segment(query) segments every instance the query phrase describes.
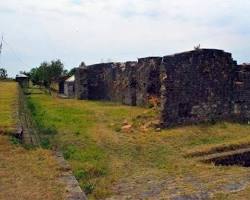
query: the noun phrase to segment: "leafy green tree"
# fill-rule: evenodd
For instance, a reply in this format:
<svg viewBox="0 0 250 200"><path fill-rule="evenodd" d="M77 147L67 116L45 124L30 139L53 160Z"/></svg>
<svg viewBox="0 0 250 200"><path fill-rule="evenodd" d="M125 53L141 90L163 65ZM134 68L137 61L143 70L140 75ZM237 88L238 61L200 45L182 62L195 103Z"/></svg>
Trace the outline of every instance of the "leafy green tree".
<svg viewBox="0 0 250 200"><path fill-rule="evenodd" d="M49 87L50 85L50 64L48 62L44 62L42 63L41 63L38 69L38 71L37 71L40 82L46 87Z"/></svg>
<svg viewBox="0 0 250 200"><path fill-rule="evenodd" d="M30 76L32 82L37 85L42 85L49 89L50 89L52 81L57 81L59 78L64 72L64 67L63 63L59 60L54 60L49 63L47 62L42 62L39 67L31 69L30 74L29 72Z"/></svg>
<svg viewBox="0 0 250 200"><path fill-rule="evenodd" d="M30 74L30 78L33 84L38 85L39 85L39 78L37 72L37 68L32 68L29 73Z"/></svg>
<svg viewBox="0 0 250 200"><path fill-rule="evenodd" d="M49 76L48 76L50 83L53 80L58 80L58 79L63 73L64 66L62 62L59 60L55 60L57 61L51 61L51 63L49 67Z"/></svg>
<svg viewBox="0 0 250 200"><path fill-rule="evenodd" d="M7 70L3 68L0 68L0 79L6 79L8 77L7 72Z"/></svg>
<svg viewBox="0 0 250 200"><path fill-rule="evenodd" d="M64 69L62 75L68 75L69 71L66 69Z"/></svg>
<svg viewBox="0 0 250 200"><path fill-rule="evenodd" d="M69 76L71 76L75 74L77 68L73 68L66 74Z"/></svg>

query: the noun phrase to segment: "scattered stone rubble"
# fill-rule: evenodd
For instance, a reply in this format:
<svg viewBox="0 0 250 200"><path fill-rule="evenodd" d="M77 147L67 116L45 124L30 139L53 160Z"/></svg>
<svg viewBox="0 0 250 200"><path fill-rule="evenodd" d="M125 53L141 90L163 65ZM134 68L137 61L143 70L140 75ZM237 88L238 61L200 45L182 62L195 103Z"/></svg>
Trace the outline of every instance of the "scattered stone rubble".
<svg viewBox="0 0 250 200"><path fill-rule="evenodd" d="M138 59L138 62L113 63L104 63L87 66L83 64L76 70L75 81L76 97L79 99L102 100L120 102L127 105L136 106L148 106L160 103L161 107L161 122L164 127L209 121L226 120L231 120L250 121L250 65L246 64L242 65L238 65L233 59L231 54L222 50L210 49L198 49L195 50L163 57L148 57Z"/></svg>

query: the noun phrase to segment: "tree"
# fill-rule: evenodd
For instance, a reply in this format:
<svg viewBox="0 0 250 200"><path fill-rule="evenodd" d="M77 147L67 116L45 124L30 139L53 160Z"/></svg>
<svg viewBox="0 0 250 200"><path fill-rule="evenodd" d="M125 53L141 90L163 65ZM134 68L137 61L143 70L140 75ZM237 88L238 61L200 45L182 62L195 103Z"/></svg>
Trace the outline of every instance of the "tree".
<svg viewBox="0 0 250 200"><path fill-rule="evenodd" d="M49 67L49 71L48 75L50 76L48 76L50 83L53 80L58 80L58 79L63 73L64 66L62 62L59 60L55 60L57 61L51 61L51 63Z"/></svg>
<svg viewBox="0 0 250 200"><path fill-rule="evenodd" d="M0 68L0 79L6 79L8 75L7 74L7 70L3 68Z"/></svg>
<svg viewBox="0 0 250 200"><path fill-rule="evenodd" d="M51 82L50 81L50 64L48 62L45 62L41 63L39 67L37 72L39 79L39 80L45 87L49 87Z"/></svg>
<svg viewBox="0 0 250 200"><path fill-rule="evenodd" d="M77 68L73 68L66 74L69 76L73 76L75 73Z"/></svg>
<svg viewBox="0 0 250 200"><path fill-rule="evenodd" d="M52 81L57 81L59 78L64 72L64 67L63 63L59 60L54 60L56 61L51 61L50 63L46 62L42 62L39 67L31 69L30 74L29 72L30 76L32 82L37 85L43 85L47 88L50 89Z"/></svg>
<svg viewBox="0 0 250 200"><path fill-rule="evenodd" d="M34 85L42 85L38 83L40 83L40 78L38 72L38 68L32 68L30 72L29 71L30 76L30 79Z"/></svg>

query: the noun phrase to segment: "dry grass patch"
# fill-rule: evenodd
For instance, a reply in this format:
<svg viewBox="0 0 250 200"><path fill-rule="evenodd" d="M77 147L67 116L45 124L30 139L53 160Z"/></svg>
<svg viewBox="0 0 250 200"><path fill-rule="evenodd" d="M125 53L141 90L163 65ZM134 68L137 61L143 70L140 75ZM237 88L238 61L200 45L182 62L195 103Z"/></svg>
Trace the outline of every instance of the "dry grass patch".
<svg viewBox="0 0 250 200"><path fill-rule="evenodd" d="M17 85L15 82L8 82L0 81L0 127L0 133L13 132L14 129L15 131L16 125L16 120L17 102L18 104L17 96L18 92Z"/></svg>
<svg viewBox="0 0 250 200"><path fill-rule="evenodd" d="M0 136L0 193L0 199L5 200L37 200L35 199L44 200L60 200L64 199L64 191L63 193L64 186L60 184L56 181L60 173L58 166L54 159L50 151L40 149L32 150L28 150L18 145L14 145L10 143L9 137L5 136Z"/></svg>

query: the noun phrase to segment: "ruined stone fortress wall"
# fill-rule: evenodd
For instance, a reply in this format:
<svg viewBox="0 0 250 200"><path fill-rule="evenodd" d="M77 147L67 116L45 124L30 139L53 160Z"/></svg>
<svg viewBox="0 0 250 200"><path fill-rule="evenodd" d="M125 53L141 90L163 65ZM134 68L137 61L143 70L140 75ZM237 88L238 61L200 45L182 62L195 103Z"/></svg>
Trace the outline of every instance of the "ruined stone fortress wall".
<svg viewBox="0 0 250 200"><path fill-rule="evenodd" d="M76 77L76 95L78 99L102 100L106 100L111 101L120 102L127 105L136 106L144 106L148 104L151 96L154 96L160 98L160 66L162 58L160 57L152 57L148 58L139 59L139 62L111 63L105 63L88 66L80 66L77 70L75 75Z"/></svg>
<svg viewBox="0 0 250 200"><path fill-rule="evenodd" d="M232 59L231 54L218 50L209 50L203 49L201 50L188 52L164 57L162 64L162 110L162 121L168 126L179 124L191 123L212 120L217 120L230 118L231 112L232 80L231 72L233 68L234 62Z"/></svg>
<svg viewBox="0 0 250 200"><path fill-rule="evenodd" d="M239 65L235 66L233 74L233 80L234 80L233 85L233 89L232 108L232 112L235 118L236 119L242 121L250 121L250 64L242 64L244 65Z"/></svg>
<svg viewBox="0 0 250 200"><path fill-rule="evenodd" d="M221 50L209 49L199 49L197 50L181 53L163 57L150 57L138 59L138 62L113 63L104 63L87 66L83 65L78 68L75 75L76 81L75 80L76 96L79 99L104 100L118 102L128 105L137 106L147 106L152 104L152 100L160 102L161 110L161 117L162 125L166 127L181 124L186 124L217 120L238 119L236 120L246 121L250 120L250 65L237 65L233 59L231 54Z"/></svg>

